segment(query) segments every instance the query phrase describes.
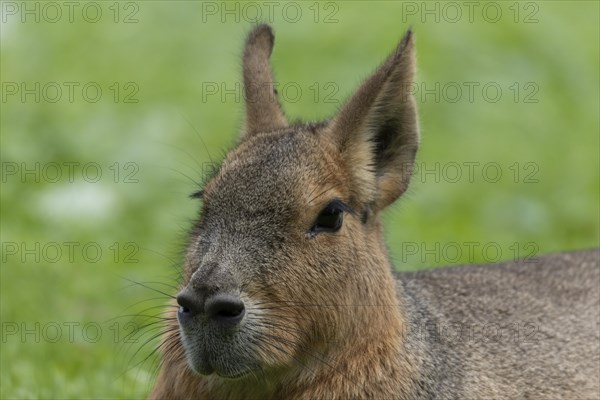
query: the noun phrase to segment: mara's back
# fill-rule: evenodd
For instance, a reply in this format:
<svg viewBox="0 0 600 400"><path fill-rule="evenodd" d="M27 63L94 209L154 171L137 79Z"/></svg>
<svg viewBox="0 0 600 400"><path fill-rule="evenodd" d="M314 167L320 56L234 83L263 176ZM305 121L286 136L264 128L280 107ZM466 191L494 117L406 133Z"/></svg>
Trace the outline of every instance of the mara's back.
<svg viewBox="0 0 600 400"><path fill-rule="evenodd" d="M541 257L530 263L514 262L493 265L455 267L396 274L397 285L405 300L410 317L410 336L414 346L426 349L427 356L424 368L429 370L428 375L437 377L429 383L436 398L459 398L600 399L600 249L569 253L560 253Z"/></svg>

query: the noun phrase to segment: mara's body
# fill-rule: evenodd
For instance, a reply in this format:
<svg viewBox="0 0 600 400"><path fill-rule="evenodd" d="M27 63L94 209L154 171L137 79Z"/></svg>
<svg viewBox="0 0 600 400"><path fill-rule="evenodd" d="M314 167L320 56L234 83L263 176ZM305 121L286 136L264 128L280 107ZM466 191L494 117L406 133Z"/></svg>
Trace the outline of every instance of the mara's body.
<svg viewBox="0 0 600 400"><path fill-rule="evenodd" d="M571 253L556 254L538 258L535 263L510 263L493 265L454 267L397 275L399 297L406 301L408 325L411 331L406 338L409 343L415 343L415 354L423 354L422 392L420 398L453 399L600 399L600 250L590 250Z"/></svg>
<svg viewBox="0 0 600 400"><path fill-rule="evenodd" d="M244 78L246 118L240 143L228 154L218 171L195 196L202 198L202 212L190 235L181 290L172 306L162 346L162 366L151 397L157 399L410 399L599 399L599 354L600 272L598 250L543 257L529 263L461 267L393 275L382 232L380 212L407 190L419 142L416 104L410 92L414 74L414 48L411 32L331 120L315 124L289 124L276 98L269 62L274 40L270 27L261 24L249 34L244 53Z"/></svg>

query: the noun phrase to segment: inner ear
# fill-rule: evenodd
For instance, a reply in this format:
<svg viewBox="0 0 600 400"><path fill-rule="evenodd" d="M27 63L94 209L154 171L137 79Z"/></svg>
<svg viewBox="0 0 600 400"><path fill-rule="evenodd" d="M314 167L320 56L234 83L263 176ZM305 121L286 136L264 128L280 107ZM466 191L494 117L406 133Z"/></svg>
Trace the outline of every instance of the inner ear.
<svg viewBox="0 0 600 400"><path fill-rule="evenodd" d="M331 128L326 135L337 145L352 179L352 192L361 204L371 204L373 212L382 209L398 198L407 188L419 141L419 135L415 100L411 92L414 78L415 62L412 34L409 30L396 49L386 60L356 91L333 119Z"/></svg>
<svg viewBox="0 0 600 400"><path fill-rule="evenodd" d="M384 165L393 159L394 153L391 149L399 128L399 123L398 118L387 118L387 119L379 125L377 126L372 140L374 143L373 149L376 168L376 172L378 173L382 172Z"/></svg>

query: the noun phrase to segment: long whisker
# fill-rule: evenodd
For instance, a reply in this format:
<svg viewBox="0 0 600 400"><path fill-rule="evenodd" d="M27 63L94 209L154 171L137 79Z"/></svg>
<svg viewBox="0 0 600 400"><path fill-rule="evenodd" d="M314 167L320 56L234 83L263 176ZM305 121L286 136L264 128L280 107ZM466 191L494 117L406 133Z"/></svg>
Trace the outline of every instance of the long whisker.
<svg viewBox="0 0 600 400"><path fill-rule="evenodd" d="M147 285L141 282L137 282L128 278L121 276L119 276L123 279L132 283L146 288L161 294L168 297L168 298L175 299L176 297L172 295L166 293L157 289Z"/></svg>

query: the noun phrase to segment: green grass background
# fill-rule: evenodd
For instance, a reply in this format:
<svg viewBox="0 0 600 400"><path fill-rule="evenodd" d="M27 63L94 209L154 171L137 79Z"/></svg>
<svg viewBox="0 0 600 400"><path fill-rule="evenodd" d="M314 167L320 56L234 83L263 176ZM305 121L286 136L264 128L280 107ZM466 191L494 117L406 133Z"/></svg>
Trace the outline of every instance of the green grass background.
<svg viewBox="0 0 600 400"><path fill-rule="evenodd" d="M202 97L207 81L232 87L239 81L241 45L251 23L233 15L203 15L201 1L140 1L134 23L115 23L112 2L100 2L104 17L97 23L85 22L76 8L74 22L37 22L3 14L0 64L3 83L98 82L104 94L98 103L85 102L77 89L72 103L64 96L55 103L14 96L1 101L1 156L3 165L61 162L99 163L103 176L97 183L86 183L77 167L73 183L64 178L55 183L9 176L1 182L1 315L2 325L0 398L144 398L150 386L157 359L150 354L157 340L143 344L161 329L152 325L134 336L136 343L123 343L131 313L156 315L165 296L128 281L173 283L186 230L198 211L198 203L187 198L201 178L203 164L217 158L234 143L242 117L243 105L230 95L223 102L219 95ZM292 11L283 18L283 2L275 8L276 47L272 59L278 81L297 84L303 91L299 99L283 104L290 117L314 120L332 115L340 104L324 102L329 81L340 90L332 97L342 102L365 76L391 51L409 24L416 30L419 85L479 82L472 103L465 92L457 102L448 101L454 91L436 101L432 94L419 100L423 143L418 162L430 169L439 161L440 167L462 162L499 163L503 174L497 182L486 182L478 168L472 182L465 178L453 183L430 174L415 179L408 194L385 214L387 241L397 269L406 270L488 260L481 247L490 243L501 250L500 260L513 259L515 242L520 256L599 246L599 3L594 1L549 1L516 3L520 13L515 22L514 2L497 2L503 13L498 23L487 22L482 15L483 4L475 10L473 23L464 14L457 23L450 8L436 21L435 15L407 15L406 3L356 1L316 4L320 12L315 23L315 2L298 2L303 16L295 23ZM48 262L49 258L6 254L6 244L15 242L20 249L59 243L64 253L57 262ZM114 102L109 87L115 82L137 84L136 103ZM491 81L502 87L503 95L497 103L484 100L480 88ZM85 243L97 243L103 251L97 262L86 262L80 251ZM126 162L135 162L137 183L123 183ZM524 103L526 82L537 85L536 103ZM534 163L536 183L524 182L525 163ZM132 264L124 261L129 241L139 248ZM64 242L79 242L72 260L65 254ZM463 251L458 258L441 250L454 243ZM121 3L119 21L136 9ZM516 183L509 167L517 162L522 174ZM403 254L407 242L418 245L418 254ZM119 162L121 176L116 183L110 166ZM516 82L522 91L516 102L510 87ZM147 284L171 294L174 290L159 283ZM154 320L137 317L132 319L139 326ZM479 243L472 255L466 251L469 242ZM316 83L321 92L316 100L310 87ZM115 260L113 242L121 249ZM424 2L411 3L422 11ZM334 11L331 23L323 20ZM533 12L533 23L524 21ZM71 339L67 324L74 326ZM56 324L62 335L56 340Z"/></svg>

